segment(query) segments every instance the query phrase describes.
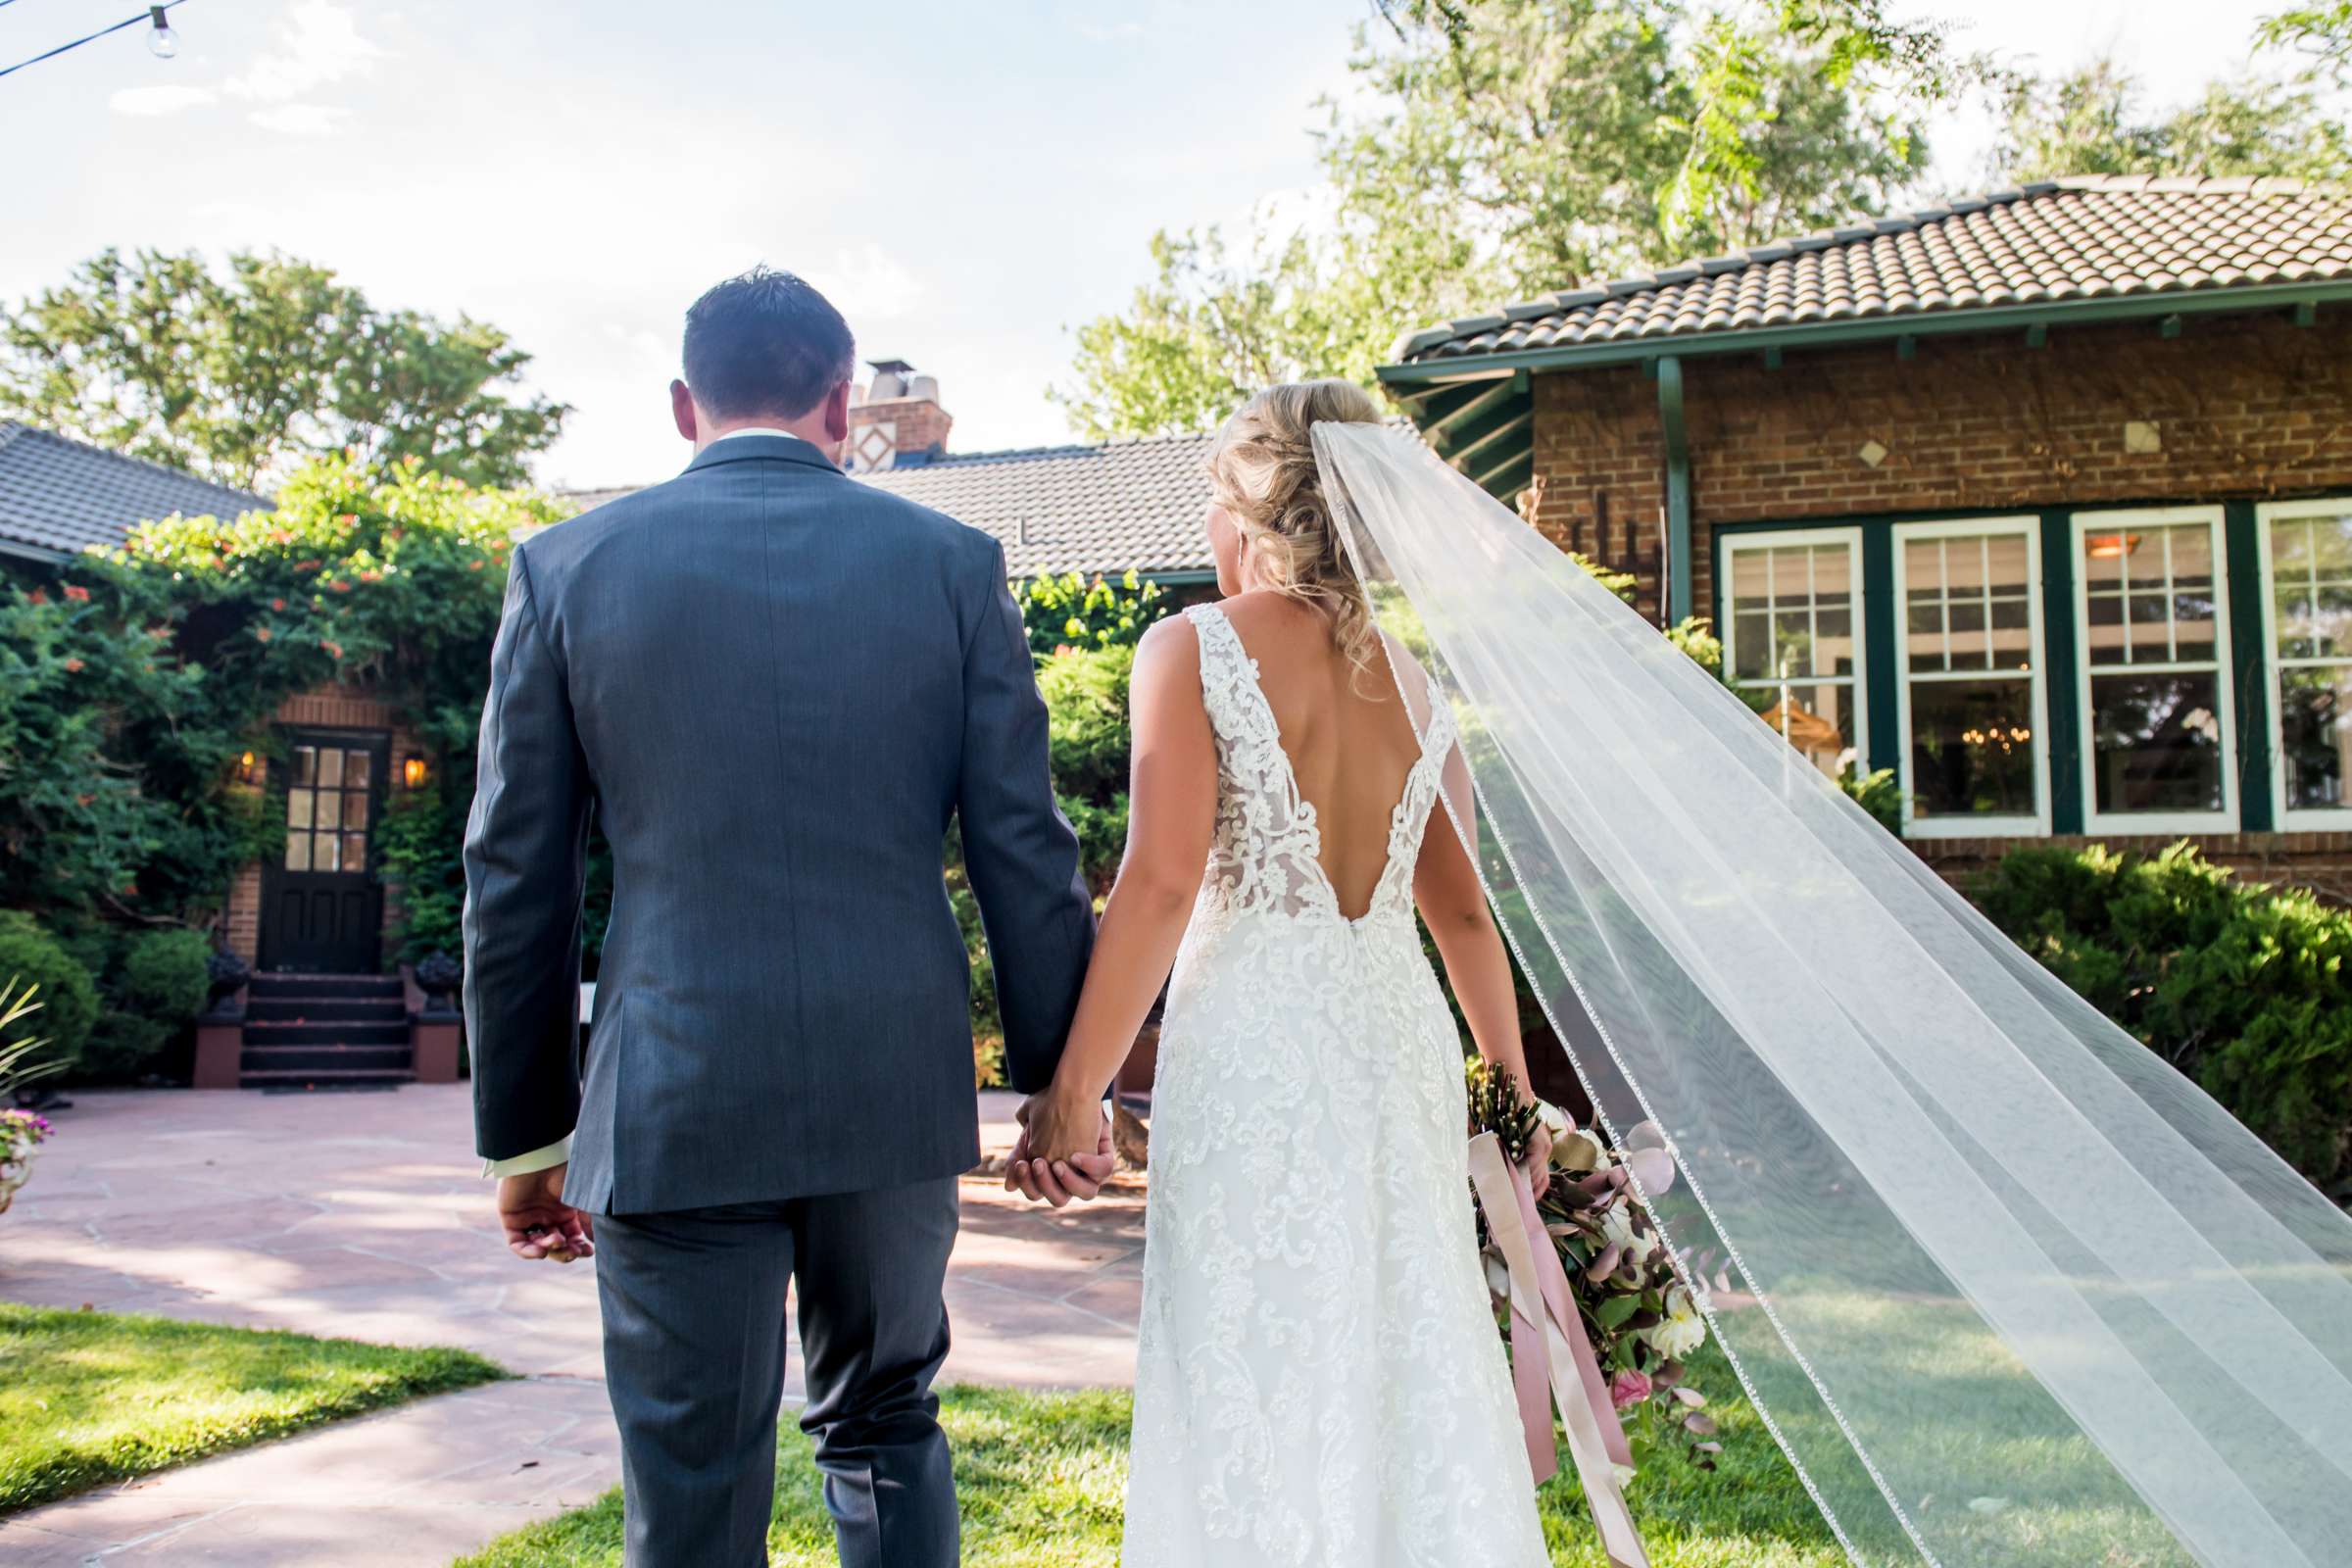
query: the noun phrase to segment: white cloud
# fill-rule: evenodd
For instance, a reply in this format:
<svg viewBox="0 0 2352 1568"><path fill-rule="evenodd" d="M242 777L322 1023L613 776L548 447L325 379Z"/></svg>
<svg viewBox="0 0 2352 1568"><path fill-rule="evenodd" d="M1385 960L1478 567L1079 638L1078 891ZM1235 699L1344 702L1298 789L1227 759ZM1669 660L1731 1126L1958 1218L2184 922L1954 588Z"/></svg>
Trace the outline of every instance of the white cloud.
<svg viewBox="0 0 2352 1568"><path fill-rule="evenodd" d="M924 288L914 272L876 243L870 241L860 246L837 251L832 266L820 271L811 270L808 277L846 317L856 319L889 319L909 315L924 298Z"/></svg>
<svg viewBox="0 0 2352 1568"><path fill-rule="evenodd" d="M187 109L212 104L219 96L213 88L180 84L160 84L120 89L109 97L109 106L115 113L136 117L156 117L172 115Z"/></svg>
<svg viewBox="0 0 2352 1568"><path fill-rule="evenodd" d="M235 95L268 103L286 103L318 88L367 74L384 51L359 33L353 9L323 0L296 0L274 30L275 48L255 57L246 71L228 80L227 89Z"/></svg>
<svg viewBox="0 0 2352 1568"><path fill-rule="evenodd" d="M249 117L253 123L270 131L294 136L321 136L333 134L337 122L350 113L346 109L306 104L288 104L255 112Z"/></svg>

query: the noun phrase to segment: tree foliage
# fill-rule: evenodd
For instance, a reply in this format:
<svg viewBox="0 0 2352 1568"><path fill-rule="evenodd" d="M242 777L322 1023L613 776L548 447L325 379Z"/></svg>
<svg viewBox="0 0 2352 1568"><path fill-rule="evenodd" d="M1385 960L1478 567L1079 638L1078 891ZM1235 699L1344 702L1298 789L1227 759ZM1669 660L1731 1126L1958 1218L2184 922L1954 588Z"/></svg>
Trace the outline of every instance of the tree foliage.
<svg viewBox="0 0 2352 1568"><path fill-rule="evenodd" d="M1054 392L1076 427L1093 436L1157 433L1211 425L1256 385L1313 373L1368 379L1398 329L1672 260L1745 245L1884 207L1924 166L1925 144L1903 106L1872 81L1929 48L1929 34L1876 23L1852 5L1775 5L1704 14L1676 0L1396 0L1358 32L1349 65L1359 90L1347 105L1328 103L1315 139L1325 181L1307 218L1262 210L1242 241L1212 229L1156 234L1150 277L1123 311L1077 327L1072 383Z"/></svg>
<svg viewBox="0 0 2352 1568"><path fill-rule="evenodd" d="M2256 32L2257 43L2264 48L2290 51L2305 57L2305 78L2330 81L2339 86L2352 85L2352 0L2326 0L2322 3L2299 7L2263 19Z"/></svg>
<svg viewBox="0 0 2352 1568"><path fill-rule="evenodd" d="M2074 173L2242 175L2289 175L2332 180L2352 172L2352 140L2320 89L2311 84L2279 81L2252 74L2212 80L2195 101L2167 110L2150 110L2137 79L2106 57L2058 77L2022 79L2007 90L2006 121L1987 172L1998 182L2015 182Z"/></svg>
<svg viewBox="0 0 2352 1568"><path fill-rule="evenodd" d="M197 254L107 249L76 268L69 281L24 301L0 323L0 412L114 451L165 463L220 483L254 489L308 458L348 450L381 464L416 458L438 471L478 484L519 484L527 458L555 442L568 408L513 390L530 359L496 326L462 316L454 324L412 311L379 309L327 269L274 255L232 254L222 274Z"/></svg>
<svg viewBox="0 0 2352 1568"><path fill-rule="evenodd" d="M339 455L295 471L281 489L277 509L233 519L174 518L142 527L117 552L84 556L46 580L17 580L0 599L0 904L39 911L58 929L88 921L204 924L238 867L271 847L278 820L261 795L237 782L244 755L270 749L269 717L288 695L333 679L368 683L415 715L427 742L458 758L468 756L514 532L555 518L548 504L522 493L477 489L410 461L383 467Z"/></svg>

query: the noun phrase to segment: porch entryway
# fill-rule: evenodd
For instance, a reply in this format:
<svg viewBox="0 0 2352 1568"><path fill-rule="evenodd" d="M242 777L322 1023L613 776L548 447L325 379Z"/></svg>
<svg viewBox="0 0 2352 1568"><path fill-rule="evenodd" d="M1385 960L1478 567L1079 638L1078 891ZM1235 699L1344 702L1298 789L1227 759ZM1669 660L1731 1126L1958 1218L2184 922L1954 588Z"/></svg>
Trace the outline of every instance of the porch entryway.
<svg viewBox="0 0 2352 1568"><path fill-rule="evenodd" d="M284 801L285 850L265 867L258 967L264 971L371 976L380 970L383 889L375 874L371 844L380 815L390 750L389 732L287 728L285 759L272 769Z"/></svg>

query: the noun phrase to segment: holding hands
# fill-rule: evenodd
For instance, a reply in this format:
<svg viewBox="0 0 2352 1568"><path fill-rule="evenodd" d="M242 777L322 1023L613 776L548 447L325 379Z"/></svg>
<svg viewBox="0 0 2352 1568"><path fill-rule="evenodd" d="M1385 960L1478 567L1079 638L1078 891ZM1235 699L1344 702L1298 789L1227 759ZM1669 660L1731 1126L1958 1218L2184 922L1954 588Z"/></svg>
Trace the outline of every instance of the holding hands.
<svg viewBox="0 0 2352 1568"><path fill-rule="evenodd" d="M1057 1084L1024 1102L1015 1114L1023 1129L1007 1160L1005 1188L1061 1208L1073 1200L1093 1200L1114 1167L1110 1123L1100 1098L1070 1095Z"/></svg>

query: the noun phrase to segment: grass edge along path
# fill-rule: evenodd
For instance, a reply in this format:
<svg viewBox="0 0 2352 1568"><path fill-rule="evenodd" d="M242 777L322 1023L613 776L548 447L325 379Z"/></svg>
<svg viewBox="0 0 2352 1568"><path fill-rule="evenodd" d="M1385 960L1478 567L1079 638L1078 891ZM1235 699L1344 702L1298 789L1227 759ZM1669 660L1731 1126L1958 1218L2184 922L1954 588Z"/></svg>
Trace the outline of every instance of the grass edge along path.
<svg viewBox="0 0 2352 1568"><path fill-rule="evenodd" d="M156 1317L39 1307L0 1300L0 1517L88 1490L430 1396L505 1379L508 1371L469 1350L405 1348Z"/></svg>
<svg viewBox="0 0 2352 1568"><path fill-rule="evenodd" d="M942 1389L942 1418L953 1446L962 1515L964 1568L1109 1568L1118 1561L1130 1400L1123 1389L1051 1393L960 1386ZM1755 1415L1736 1395L1716 1407L1726 1450L1717 1473L1698 1472L1673 1453L1658 1456L1629 1494L1655 1568L1841 1568L1846 1560ZM586 1507L515 1532L460 1560L456 1568L618 1568L621 1558L622 1502L617 1489ZM769 1539L771 1568L833 1568L835 1550L808 1441L790 1425L789 1414L779 1446L777 1497ZM1606 1568L1575 1482L1563 1475L1540 1493L1546 1541L1557 1568Z"/></svg>

